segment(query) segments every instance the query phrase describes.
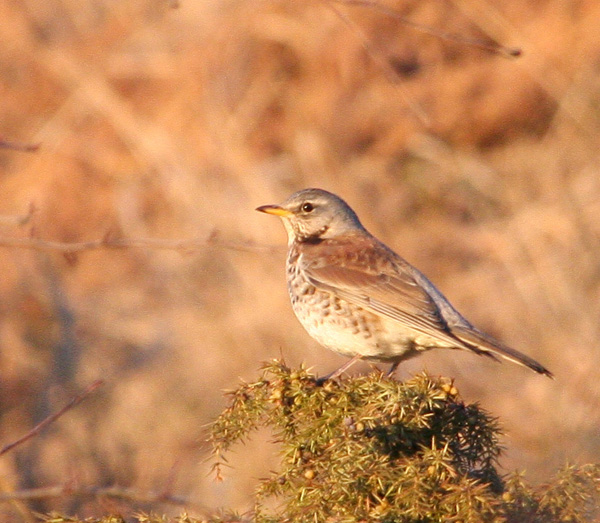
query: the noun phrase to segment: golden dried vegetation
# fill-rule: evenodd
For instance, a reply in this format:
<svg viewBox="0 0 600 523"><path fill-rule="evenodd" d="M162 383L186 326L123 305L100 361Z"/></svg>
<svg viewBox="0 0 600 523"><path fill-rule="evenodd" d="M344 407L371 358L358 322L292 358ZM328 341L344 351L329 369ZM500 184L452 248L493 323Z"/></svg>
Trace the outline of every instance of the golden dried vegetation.
<svg viewBox="0 0 600 523"><path fill-rule="evenodd" d="M31 522L33 510L92 515L154 509L166 512L184 496L187 506L249 508L256 477L267 473L274 462L267 433L229 456L236 471L219 484L212 481L205 427L225 406L222 390L254 378L263 360L282 355L292 367L304 362L321 375L339 365L340 358L315 345L293 318L284 283L284 234L279 223L253 211L256 206L280 201L294 190L315 185L343 195L371 231L424 271L473 323L542 362L557 375L554 383L514 366L451 351L431 353L401 366L399 380L422 370L454 377L465 399L478 402L503 421L506 471L525 468L529 480L542 481L564 464L598 460L600 420L600 171L600 4L592 0L507 0L503 2L381 2L397 16L366 1L182 1L176 10L167 0L111 1L15 0L0 3L0 138L14 147L0 148L0 432L3 444L13 442L100 377L105 385L34 438L0 458L1 519ZM449 38L439 38L440 33L523 50L515 59ZM413 25L432 27L436 36Z"/></svg>

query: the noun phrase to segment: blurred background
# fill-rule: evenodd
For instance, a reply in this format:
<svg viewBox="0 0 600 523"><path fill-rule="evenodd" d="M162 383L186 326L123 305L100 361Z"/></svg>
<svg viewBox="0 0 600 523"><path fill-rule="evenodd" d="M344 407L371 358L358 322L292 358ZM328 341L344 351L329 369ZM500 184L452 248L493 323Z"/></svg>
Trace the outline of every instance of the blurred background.
<svg viewBox="0 0 600 523"><path fill-rule="evenodd" d="M82 516L142 510L179 514L183 507L156 503L161 494L182 496L191 515L222 507L250 510L255 480L277 465L276 447L266 431L232 453L224 482L213 481L206 427L228 403L222 392L259 376L262 361L282 356L290 366L304 363L322 375L345 361L315 344L293 317L284 282L285 234L279 220L253 211L259 205L281 202L293 191L313 185L344 196L372 232L423 271L475 325L542 362L557 375L554 382L510 363L499 365L466 353L439 350L402 365L396 375L402 380L421 370L453 377L465 400L479 402L500 419L505 432L503 470L523 469L531 482L542 482L563 464L597 461L600 450L600 169L600 3L594 0L479 0L351 2L324 0L310 2L182 0L178 6L165 0L11 0L0 3L0 138L41 147L35 152L0 149L0 445L11 443L99 377L105 385L39 435L0 458L0 516L3 521L33 521L33 511L57 510ZM191 241L177 248L138 247L89 249L65 254L43 241L80 242L103 239ZM492 46L496 43L524 51L516 60L452 38L452 34ZM86 488L115 486L137 493L122 498L85 495ZM13 238L38 245L36 249L15 247ZM425 31L376 6L385 6ZM29 499L5 501L19 491ZM352 372L370 372L366 363Z"/></svg>

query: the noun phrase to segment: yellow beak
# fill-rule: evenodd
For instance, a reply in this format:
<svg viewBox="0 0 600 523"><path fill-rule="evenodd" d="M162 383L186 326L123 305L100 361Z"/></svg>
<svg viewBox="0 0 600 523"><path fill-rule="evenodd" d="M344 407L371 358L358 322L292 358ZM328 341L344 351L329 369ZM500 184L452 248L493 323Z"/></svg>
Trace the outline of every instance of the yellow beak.
<svg viewBox="0 0 600 523"><path fill-rule="evenodd" d="M293 213L285 209L278 205L264 205L256 208L257 211L282 217L290 217Z"/></svg>

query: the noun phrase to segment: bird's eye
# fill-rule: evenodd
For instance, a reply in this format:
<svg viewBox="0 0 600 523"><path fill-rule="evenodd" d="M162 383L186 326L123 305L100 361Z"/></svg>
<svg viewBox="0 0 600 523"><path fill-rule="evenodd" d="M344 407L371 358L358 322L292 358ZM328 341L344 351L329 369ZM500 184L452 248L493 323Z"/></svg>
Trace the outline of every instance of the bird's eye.
<svg viewBox="0 0 600 523"><path fill-rule="evenodd" d="M301 210L304 212L309 213L313 211L314 207L310 202L306 202L301 206Z"/></svg>

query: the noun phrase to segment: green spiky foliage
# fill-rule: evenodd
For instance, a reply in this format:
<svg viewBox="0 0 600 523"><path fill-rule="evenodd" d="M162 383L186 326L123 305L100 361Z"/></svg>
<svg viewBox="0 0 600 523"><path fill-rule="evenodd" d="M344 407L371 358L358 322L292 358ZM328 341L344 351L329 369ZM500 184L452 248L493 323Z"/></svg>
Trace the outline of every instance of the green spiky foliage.
<svg viewBox="0 0 600 523"><path fill-rule="evenodd" d="M578 467L572 466L567 466L557 472L550 482L537 488L532 488L526 483L521 475L516 473L507 478L503 494L505 521L509 523L587 523L600 521L600 464L587 464Z"/></svg>
<svg viewBox="0 0 600 523"><path fill-rule="evenodd" d="M404 383L385 378L378 373L319 384L304 370L292 371L277 361L266 366L262 380L245 385L232 393L232 404L213 425L212 440L218 456L261 424L271 426L282 446L282 468L259 484L255 517L259 521L416 521L490 521L500 513L496 493L502 490L502 482L494 466L500 453L497 421L475 405L467 405L458 399L456 390L449 380L437 379L421 374ZM281 511L276 515L264 513L263 501L271 496L281 502Z"/></svg>
<svg viewBox="0 0 600 523"><path fill-rule="evenodd" d="M231 404L213 424L211 439L218 459L215 465L218 475L225 452L260 426L270 426L281 445L281 468L258 484L254 521L262 522L392 522L591 521L597 509L600 475L598 467L564 470L544 490L536 491L525 486L520 477L502 479L496 468L501 451L498 440L500 433L497 421L476 404L464 404L450 380L421 374L405 382L398 382L377 373L318 384L314 377L303 369L291 370L278 360L265 366L262 378L258 382L243 385L231 393ZM274 512L265 510L265 501L273 497L280 507Z"/></svg>

